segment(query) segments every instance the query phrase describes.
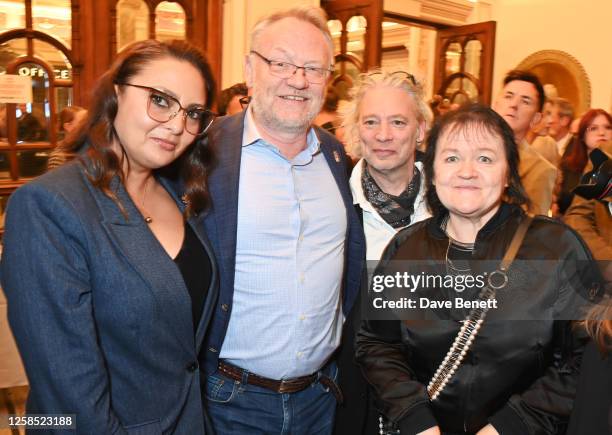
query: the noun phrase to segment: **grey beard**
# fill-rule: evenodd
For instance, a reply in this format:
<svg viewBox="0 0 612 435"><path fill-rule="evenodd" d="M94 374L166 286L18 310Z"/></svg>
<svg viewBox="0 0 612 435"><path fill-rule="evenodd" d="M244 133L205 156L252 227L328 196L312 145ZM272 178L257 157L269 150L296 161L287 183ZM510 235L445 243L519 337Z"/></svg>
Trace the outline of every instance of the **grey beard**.
<svg viewBox="0 0 612 435"><path fill-rule="evenodd" d="M304 118L295 120L289 120L275 116L271 110L265 110L262 106L259 99L258 100L254 94L251 102L253 113L263 124L274 129L278 129L288 133L302 133L307 131L318 112L310 113Z"/></svg>

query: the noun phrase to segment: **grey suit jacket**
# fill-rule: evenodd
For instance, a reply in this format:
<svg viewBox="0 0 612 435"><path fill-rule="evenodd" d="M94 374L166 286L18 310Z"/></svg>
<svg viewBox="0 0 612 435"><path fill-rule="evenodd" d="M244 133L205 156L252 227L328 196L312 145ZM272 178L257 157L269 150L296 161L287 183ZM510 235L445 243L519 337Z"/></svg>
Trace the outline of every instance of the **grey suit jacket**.
<svg viewBox="0 0 612 435"><path fill-rule="evenodd" d="M77 434L176 434L195 435L205 433L205 419L201 397L198 353L210 320L218 291L218 274L213 255L201 223L196 218L189 221L211 258L213 274L199 326L194 334L190 296L178 268L149 229L120 182L115 179L111 185L125 209L125 216L116 204L88 181L79 162L71 162L18 189L10 198L7 214L1 270L1 280L8 300L9 320L24 362L31 386L27 407L29 413L61 413L76 414ZM168 190L180 207L179 194Z"/></svg>

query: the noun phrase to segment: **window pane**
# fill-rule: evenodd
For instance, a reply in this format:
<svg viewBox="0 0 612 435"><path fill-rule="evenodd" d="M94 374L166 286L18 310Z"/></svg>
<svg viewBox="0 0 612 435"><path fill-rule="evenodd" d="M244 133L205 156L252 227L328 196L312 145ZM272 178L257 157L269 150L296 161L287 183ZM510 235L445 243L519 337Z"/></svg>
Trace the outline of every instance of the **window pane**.
<svg viewBox="0 0 612 435"><path fill-rule="evenodd" d="M59 40L61 43L69 48L71 47L71 5L70 0L32 0L32 6L33 28L50 35Z"/></svg>
<svg viewBox="0 0 612 435"><path fill-rule="evenodd" d="M464 71L473 75L474 77L479 78L480 72L480 62L482 50L482 45L479 40L472 40L467 43L465 51L466 53L465 63L464 67Z"/></svg>
<svg viewBox="0 0 612 435"><path fill-rule="evenodd" d="M20 75L24 75L28 74L32 77L33 99L33 103L22 103L16 105L17 129L17 142L31 142L44 141L48 140L48 134L50 123L49 88L49 78L47 73L42 66L29 62L21 65L18 70Z"/></svg>
<svg viewBox="0 0 612 435"><path fill-rule="evenodd" d="M27 44L25 38L20 38L11 40L0 45L0 74L6 72L8 65L19 56L25 56L27 53Z"/></svg>
<svg viewBox="0 0 612 435"><path fill-rule="evenodd" d="M162 41L166 41L174 39L185 39L186 35L185 24L186 26L185 13L181 5L172 2L164 1L159 3L155 11L156 21L156 39Z"/></svg>
<svg viewBox="0 0 612 435"><path fill-rule="evenodd" d="M25 0L0 0L0 33L8 30L21 28L25 28Z"/></svg>
<svg viewBox="0 0 612 435"><path fill-rule="evenodd" d="M62 87L57 87L53 90L55 91L56 113L60 113L63 108L70 106L74 104L73 96L73 92L72 88Z"/></svg>
<svg viewBox="0 0 612 435"><path fill-rule="evenodd" d="M49 158L50 150L29 150L25 151L21 151L17 152L17 156L19 172L19 177L35 177L41 175L46 171L48 158Z"/></svg>
<svg viewBox="0 0 612 435"><path fill-rule="evenodd" d="M446 58L445 63L445 72L447 77L452 74L460 71L460 63L462 51L461 45L457 42L454 42L449 45L445 54Z"/></svg>
<svg viewBox="0 0 612 435"><path fill-rule="evenodd" d="M6 151L4 152L0 152L0 179L10 179L10 168L9 153L10 152Z"/></svg>
<svg viewBox="0 0 612 435"><path fill-rule="evenodd" d="M426 97L433 94L433 84L431 79L434 75L435 61L436 30L404 23L388 21L383 21L382 26L383 35L382 40L382 70L399 70L410 72L423 86Z"/></svg>
<svg viewBox="0 0 612 435"><path fill-rule="evenodd" d="M347 49L347 53L354 55L362 62L364 58L363 56L365 45L365 33L367 25L367 21L366 18L360 15L352 16L347 22L346 27L348 34Z"/></svg>
<svg viewBox="0 0 612 435"><path fill-rule="evenodd" d="M62 51L50 44L46 42L38 40L34 40L34 54L47 62L53 67L55 79L68 80L72 80L72 67L69 61Z"/></svg>
<svg viewBox="0 0 612 435"><path fill-rule="evenodd" d="M149 9L143 0L120 0L117 4L116 8L117 24L116 22L117 40L117 47L119 51L127 45L138 40L144 40L149 38Z"/></svg>
<svg viewBox="0 0 612 435"><path fill-rule="evenodd" d="M342 24L340 20L328 20L327 23L328 28L332 36L334 44L334 54L339 54L341 50L340 44L340 40L342 28Z"/></svg>

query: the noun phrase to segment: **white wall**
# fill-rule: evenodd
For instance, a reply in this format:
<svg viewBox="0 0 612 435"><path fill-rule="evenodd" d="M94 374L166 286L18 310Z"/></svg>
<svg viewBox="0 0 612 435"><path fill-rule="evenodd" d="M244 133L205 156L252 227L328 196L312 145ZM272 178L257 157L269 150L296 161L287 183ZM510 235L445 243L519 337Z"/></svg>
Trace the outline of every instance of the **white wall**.
<svg viewBox="0 0 612 435"><path fill-rule="evenodd" d="M493 20L497 22L493 93L498 92L504 74L531 54L541 50L562 50L574 56L584 67L591 83L591 106L612 110L612 0L479 0L467 22ZM222 83L223 88L243 80L243 58L248 46L248 36L251 28L260 17L275 10L300 5L319 5L319 0L224 0L223 64ZM384 6L408 15L418 15L419 0L386 0Z"/></svg>
<svg viewBox="0 0 612 435"><path fill-rule="evenodd" d="M561 50L574 56L583 66L591 83L591 106L612 110L612 0L491 0L491 19L497 21L496 44L494 72L494 96L499 89L505 73L516 66L529 55L540 50Z"/></svg>

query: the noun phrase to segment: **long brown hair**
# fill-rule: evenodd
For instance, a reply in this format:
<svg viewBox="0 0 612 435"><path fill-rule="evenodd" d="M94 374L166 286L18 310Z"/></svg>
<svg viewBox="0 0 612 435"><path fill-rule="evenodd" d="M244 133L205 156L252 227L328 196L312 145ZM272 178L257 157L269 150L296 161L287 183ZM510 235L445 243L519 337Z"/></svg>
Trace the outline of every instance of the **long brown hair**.
<svg viewBox="0 0 612 435"><path fill-rule="evenodd" d="M607 118L609 123L612 124L612 117L604 109L591 109L583 115L579 124L578 133L573 139L570 151L561 162L562 167L578 173L582 173L588 161L588 148L585 141L586 131L593 121L600 115L602 115Z"/></svg>
<svg viewBox="0 0 612 435"><path fill-rule="evenodd" d="M100 189L117 203L123 209L115 193L110 187L111 182L116 176L125 184L125 179L122 169L122 164L126 156L113 125L118 109L118 101L115 89L115 83L128 83L130 78L137 74L150 62L166 57L188 62L198 70L204 81L206 89L206 108L210 109L215 99L215 82L208 62L204 54L194 46L184 41L163 42L152 40L146 40L133 43L120 52L108 71L101 76L94 91L90 111L87 119L66 147L73 150L77 150L82 147L87 147L86 153L90 161L86 166L88 176L93 185ZM208 206L209 200L207 177L213 163L213 154L205 135L196 138L184 153L170 166L182 180L185 192L184 198L187 205L185 212L186 217L196 214ZM121 145L122 155L117 155L110 146L115 139Z"/></svg>

